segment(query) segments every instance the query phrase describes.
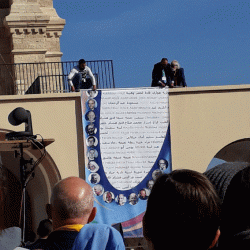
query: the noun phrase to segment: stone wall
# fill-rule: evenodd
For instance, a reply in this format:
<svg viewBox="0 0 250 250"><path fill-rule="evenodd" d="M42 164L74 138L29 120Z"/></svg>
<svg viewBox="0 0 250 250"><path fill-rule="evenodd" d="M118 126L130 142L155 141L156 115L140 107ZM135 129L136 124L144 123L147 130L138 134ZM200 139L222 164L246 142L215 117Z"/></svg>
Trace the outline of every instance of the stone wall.
<svg viewBox="0 0 250 250"><path fill-rule="evenodd" d="M0 64L19 63L33 63L56 62L60 62L62 54L60 50L60 37L65 24L65 20L60 18L53 7L53 0L13 0L11 4L8 0L0 0ZM2 68L1 66L0 73L1 73L0 94L13 94L13 91L22 95L25 90L24 85L19 78L20 72L11 72L12 76L10 78L10 71ZM32 81L37 78L35 74ZM32 82L28 82L28 86L32 84ZM25 71L21 73L25 75ZM27 86L27 81L25 85Z"/></svg>
<svg viewBox="0 0 250 250"><path fill-rule="evenodd" d="M4 25L4 20L7 15L9 15L10 10L9 5L6 0L1 0L0 5L0 64L2 64L5 66L0 67L0 93L3 94L9 94L7 93L13 94L14 92L14 79L13 75L14 75L13 69L9 66L5 65L13 63L13 57L11 56L12 44L10 32L8 31Z"/></svg>

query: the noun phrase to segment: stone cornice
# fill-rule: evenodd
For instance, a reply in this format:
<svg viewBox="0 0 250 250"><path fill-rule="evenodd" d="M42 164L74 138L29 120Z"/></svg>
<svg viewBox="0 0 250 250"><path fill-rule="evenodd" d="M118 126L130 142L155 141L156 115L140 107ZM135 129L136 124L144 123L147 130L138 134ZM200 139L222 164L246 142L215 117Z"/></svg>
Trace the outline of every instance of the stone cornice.
<svg viewBox="0 0 250 250"><path fill-rule="evenodd" d="M15 55L28 54L46 54L47 50L45 49L21 49L23 50L14 49L11 53Z"/></svg>
<svg viewBox="0 0 250 250"><path fill-rule="evenodd" d="M10 57L13 57L14 62L30 62L37 61L41 62L54 60L59 61L63 54L60 50L60 38L65 25L65 20L59 17L53 5L53 0L2 0L5 1L10 1L10 7L2 12L0 17L1 25L1 32L8 35L9 49Z"/></svg>
<svg viewBox="0 0 250 250"><path fill-rule="evenodd" d="M37 33L41 31L44 33L46 29L49 22L49 18L46 17L45 19L41 20L39 20L35 18L31 18L31 16L25 16L27 17L21 16L12 16L10 19L8 15L4 20L4 26L8 29L9 29L12 34L16 32L19 33L24 33L26 29L28 32L32 32L32 30Z"/></svg>
<svg viewBox="0 0 250 250"><path fill-rule="evenodd" d="M52 31L47 31L46 33L48 38L54 37L58 38L61 37L62 33L61 31L56 31L50 30Z"/></svg>
<svg viewBox="0 0 250 250"><path fill-rule="evenodd" d="M14 28L10 28L10 33L13 34L18 34L16 35L25 34L42 34L46 33L46 27L12 27Z"/></svg>
<svg viewBox="0 0 250 250"><path fill-rule="evenodd" d="M45 56L46 58L51 57L62 57L63 53L61 52L46 52Z"/></svg>
<svg viewBox="0 0 250 250"><path fill-rule="evenodd" d="M27 3L27 2L14 1L11 6L10 13L5 19L6 24L10 24L13 22L39 22L49 22L50 18L50 16L43 13L40 8L39 3L35 2L31 2Z"/></svg>
<svg viewBox="0 0 250 250"><path fill-rule="evenodd" d="M15 35L26 34L30 34L30 33L34 34L38 33L42 34L46 33L48 37L48 38L55 37L59 37L62 35L62 31L64 28L65 24L65 20L58 17L58 19L54 19L50 20L51 19L47 16L43 16L44 19L40 16L29 15L24 16L22 15L10 15L5 18L4 22L4 26L8 29L9 29L11 34L17 34Z"/></svg>

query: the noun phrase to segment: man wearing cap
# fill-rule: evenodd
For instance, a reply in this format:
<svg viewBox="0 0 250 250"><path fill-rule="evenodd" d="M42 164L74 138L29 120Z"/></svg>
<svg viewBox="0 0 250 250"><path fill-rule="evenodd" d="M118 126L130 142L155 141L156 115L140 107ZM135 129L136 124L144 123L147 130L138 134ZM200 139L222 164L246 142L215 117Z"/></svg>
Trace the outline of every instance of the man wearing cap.
<svg viewBox="0 0 250 250"><path fill-rule="evenodd" d="M68 81L71 88L71 91L74 92L74 91L79 92L81 88L82 89L88 89L92 87L93 90L96 90L96 83L95 78L91 70L87 65L86 67L86 63L84 59L80 59L78 65L72 69L69 75L68 76ZM87 75L91 78L89 79L88 77L87 79Z"/></svg>

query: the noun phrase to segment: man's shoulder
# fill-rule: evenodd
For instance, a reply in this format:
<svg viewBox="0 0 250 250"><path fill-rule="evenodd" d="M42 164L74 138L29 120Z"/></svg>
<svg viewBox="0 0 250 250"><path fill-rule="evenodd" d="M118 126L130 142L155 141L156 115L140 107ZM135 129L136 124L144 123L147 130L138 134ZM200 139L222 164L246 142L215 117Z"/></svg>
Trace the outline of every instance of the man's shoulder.
<svg viewBox="0 0 250 250"><path fill-rule="evenodd" d="M80 70L80 69L78 65L76 66L75 66L72 68L78 71Z"/></svg>
<svg viewBox="0 0 250 250"><path fill-rule="evenodd" d="M85 65L85 70L90 71L91 71L90 67L86 66Z"/></svg>
<svg viewBox="0 0 250 250"><path fill-rule="evenodd" d="M71 249L74 243L75 239L78 234L78 232L76 231L65 231L61 230L63 231L55 231L51 233L50 234L47 239L46 242L46 249L48 250Z"/></svg>
<svg viewBox="0 0 250 250"><path fill-rule="evenodd" d="M161 66L161 62L157 62L159 63L154 64L155 67Z"/></svg>
<svg viewBox="0 0 250 250"><path fill-rule="evenodd" d="M44 249L46 245L46 241L48 240L45 239L39 239L33 243L29 245L25 246L25 248L30 249Z"/></svg>
<svg viewBox="0 0 250 250"><path fill-rule="evenodd" d="M55 231L50 234L47 239L46 245L46 249L50 250L65 249L71 249L73 245L74 241L78 234L78 232L76 231L65 231L61 230L63 231Z"/></svg>
<svg viewBox="0 0 250 250"><path fill-rule="evenodd" d="M182 74L184 73L184 68L179 68L179 73Z"/></svg>
<svg viewBox="0 0 250 250"><path fill-rule="evenodd" d="M75 66L71 69L71 73L74 72L79 72L80 71L79 66Z"/></svg>
<svg viewBox="0 0 250 250"><path fill-rule="evenodd" d="M90 224L86 224L81 230L74 243L74 245L73 250L82 249L94 249L123 249L125 250L125 248L122 236L119 231L114 228L111 226L103 224L96 224L92 223Z"/></svg>
<svg viewBox="0 0 250 250"><path fill-rule="evenodd" d="M71 231L61 230L57 230L59 231L54 231L51 233L50 234L47 239L48 240L52 240L56 238L62 238L67 235L73 237L77 235L79 233L76 231Z"/></svg>

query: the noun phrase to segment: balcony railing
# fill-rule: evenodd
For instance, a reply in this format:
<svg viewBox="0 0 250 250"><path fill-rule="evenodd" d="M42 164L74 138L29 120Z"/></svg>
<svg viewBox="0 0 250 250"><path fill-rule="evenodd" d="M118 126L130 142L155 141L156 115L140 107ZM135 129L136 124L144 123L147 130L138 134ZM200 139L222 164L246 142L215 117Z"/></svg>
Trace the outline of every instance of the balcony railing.
<svg viewBox="0 0 250 250"><path fill-rule="evenodd" d="M76 61L70 61L66 62L57 62L35 63L7 64L0 64L0 95L10 95L14 94L21 95L25 94L58 93L63 93L70 92L67 77L71 69L79 63ZM112 60L101 60L99 61L86 61L87 66L90 67L96 79L97 88L102 89L111 88L115 88L114 75L113 68L113 64Z"/></svg>

